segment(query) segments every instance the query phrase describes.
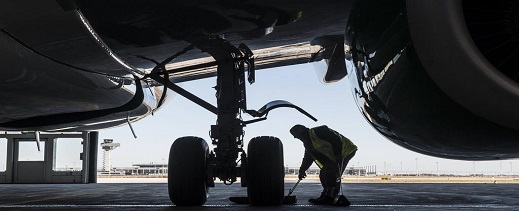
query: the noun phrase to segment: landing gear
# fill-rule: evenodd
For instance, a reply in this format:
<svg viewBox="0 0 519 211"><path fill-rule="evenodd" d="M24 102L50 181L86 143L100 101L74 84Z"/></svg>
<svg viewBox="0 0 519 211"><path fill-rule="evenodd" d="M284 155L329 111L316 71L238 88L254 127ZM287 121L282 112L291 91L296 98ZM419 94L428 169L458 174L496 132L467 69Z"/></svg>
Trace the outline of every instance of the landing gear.
<svg viewBox="0 0 519 211"><path fill-rule="evenodd" d="M249 157L243 149L243 129L246 125L260 121L265 120L268 112L275 108L288 107L296 109L315 121L316 119L302 109L286 101L275 101L268 103L257 111L247 109L245 85L246 84L245 71L249 72L247 79L251 85L254 81L254 61L252 51L242 43L237 49L226 41L218 37L204 40L204 45L198 46L219 46L213 48L201 49L215 58L217 66L217 82L216 89L217 103L216 107L195 96L179 87L170 81L168 75L176 70L166 70L165 66L166 62L158 63L154 71L146 76L176 92L217 115L217 125L211 125L211 141L216 147L209 154L207 145L203 139L194 137L186 137L176 140L171 147L168 170L169 170L168 184L170 199L175 205L203 205L207 199L207 187L214 187L214 179L218 178L228 185L233 184L241 176L241 187L248 187L248 193L250 201L253 205L280 205L283 199L284 189L284 175L283 148L280 140L273 137L259 137L252 139L249 145ZM242 112L256 118L248 121L243 121L241 117ZM208 66L214 64L208 62Z"/></svg>
<svg viewBox="0 0 519 211"><path fill-rule="evenodd" d="M275 137L262 136L254 138L248 143L248 168L247 166L248 184L247 191L249 199L252 205L261 206L274 206L281 205L284 197L284 172L283 149L281 141Z"/></svg>
<svg viewBox="0 0 519 211"><path fill-rule="evenodd" d="M209 147L204 139L196 137L183 137L176 140L172 145L170 151L168 170L168 190L170 199L176 206L197 206L202 205L206 202L208 190L207 183L207 160L209 151Z"/></svg>

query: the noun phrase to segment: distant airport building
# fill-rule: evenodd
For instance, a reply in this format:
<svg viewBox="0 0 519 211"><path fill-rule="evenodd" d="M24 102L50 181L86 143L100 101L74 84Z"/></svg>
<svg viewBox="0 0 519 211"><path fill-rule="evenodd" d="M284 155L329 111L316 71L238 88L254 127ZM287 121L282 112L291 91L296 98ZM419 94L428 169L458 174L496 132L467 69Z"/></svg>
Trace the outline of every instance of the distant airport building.
<svg viewBox="0 0 519 211"><path fill-rule="evenodd" d="M346 168L343 174L346 175L351 175L366 176L367 174L368 173L366 168L364 167L348 167L350 168ZM373 172L369 172L374 174L376 174Z"/></svg>
<svg viewBox="0 0 519 211"><path fill-rule="evenodd" d="M112 169L111 168L111 172L117 172L117 174L128 175L167 175L168 169L168 164L150 163L148 164L133 164L132 167L116 167ZM102 173L99 175L107 175L106 173Z"/></svg>
<svg viewBox="0 0 519 211"><path fill-rule="evenodd" d="M167 175L168 171L168 164L162 163L151 163L147 164L134 164L130 167L116 167L109 170L111 171L104 171L102 170L98 171L98 175ZM371 175L375 175L376 171L374 166L367 167L349 167L345 169L343 175L357 175L362 176ZM300 167L285 167L285 175L297 175ZM320 173L320 169L317 167L311 167L305 172L309 175L316 175Z"/></svg>
<svg viewBox="0 0 519 211"><path fill-rule="evenodd" d="M375 166L369 166L365 167L347 167L343 173L343 175L360 175L358 176L374 175L376 174L376 170ZM297 175L299 170L299 167L285 167L285 174L288 175ZM305 172L309 175L313 175L318 174L320 173L320 169L317 167L311 167Z"/></svg>
<svg viewBox="0 0 519 211"><path fill-rule="evenodd" d="M299 167L285 167L285 174L288 175L298 175L299 169ZM312 175L319 174L320 170L319 168L315 167L311 167L305 172L309 175Z"/></svg>

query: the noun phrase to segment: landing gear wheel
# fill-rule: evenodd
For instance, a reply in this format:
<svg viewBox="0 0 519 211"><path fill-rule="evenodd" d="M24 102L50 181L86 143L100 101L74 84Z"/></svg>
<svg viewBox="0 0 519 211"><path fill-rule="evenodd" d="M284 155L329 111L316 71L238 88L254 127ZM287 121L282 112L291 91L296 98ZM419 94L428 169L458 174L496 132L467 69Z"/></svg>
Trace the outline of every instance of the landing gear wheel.
<svg viewBox="0 0 519 211"><path fill-rule="evenodd" d="M199 206L204 204L207 200L208 188L206 184L207 180L207 160L209 148L205 140L198 137L182 137L174 141L171 147L170 152L168 170L168 190L170 199L176 206Z"/></svg>
<svg viewBox="0 0 519 211"><path fill-rule="evenodd" d="M252 205L261 206L276 206L281 205L284 197L284 171L283 148L281 141L275 137L262 136L253 138L248 145L248 164L247 168L248 186L247 191L249 199Z"/></svg>

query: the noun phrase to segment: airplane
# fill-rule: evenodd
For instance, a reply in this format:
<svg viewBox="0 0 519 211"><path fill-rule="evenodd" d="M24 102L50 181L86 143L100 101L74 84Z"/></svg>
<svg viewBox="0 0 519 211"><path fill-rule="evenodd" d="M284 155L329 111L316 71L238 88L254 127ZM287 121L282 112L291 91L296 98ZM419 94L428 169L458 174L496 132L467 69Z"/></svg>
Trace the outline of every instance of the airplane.
<svg viewBox="0 0 519 211"><path fill-rule="evenodd" d="M326 60L327 68L323 80L330 83L340 80L350 80L354 98L361 112L374 129L396 144L416 152L437 157L464 160L497 160L519 158L519 84L517 22L518 10L513 0L482 1L478 0L437 0L431 1L395 0L328 0L242 1L220 0L201 1L81 0L1 0L0 8L0 131L92 131L130 124L158 111L173 91L217 115L217 124L211 126L210 139L215 148L212 152L203 138L188 136L177 139L170 148L168 188L171 201L178 206L197 206L205 204L209 187L213 187L216 178L232 184L240 177L242 186L247 188L248 198L253 205L281 205L283 198L283 181L284 177L282 143L278 138L266 136L254 137L244 150L243 129L245 125L265 120L269 110L284 107L296 109L309 118L316 119L301 108L286 101L274 101L257 110L247 108L245 83L255 83L255 70ZM215 76L217 105L212 105L175 84ZM239 118L242 113L256 118L247 122Z"/></svg>

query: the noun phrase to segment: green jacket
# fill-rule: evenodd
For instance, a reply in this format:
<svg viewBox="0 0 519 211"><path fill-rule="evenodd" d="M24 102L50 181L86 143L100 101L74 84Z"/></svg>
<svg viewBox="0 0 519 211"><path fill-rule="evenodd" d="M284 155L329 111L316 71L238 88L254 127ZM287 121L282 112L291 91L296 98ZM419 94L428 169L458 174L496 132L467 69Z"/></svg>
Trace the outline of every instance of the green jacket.
<svg viewBox="0 0 519 211"><path fill-rule="evenodd" d="M312 146L316 150L307 150L312 157L315 163L322 169L323 165L317 158L318 156L311 153L316 151L321 154L325 156L330 160L334 162L339 162L341 161L353 152L357 150L357 146L347 138L332 129L328 128L326 125L321 126L309 129L309 134ZM339 160L336 155L340 156Z"/></svg>

